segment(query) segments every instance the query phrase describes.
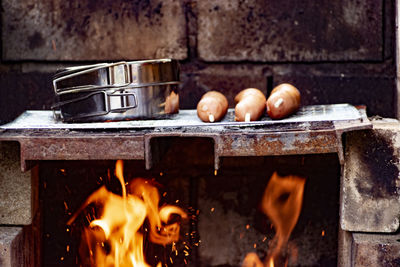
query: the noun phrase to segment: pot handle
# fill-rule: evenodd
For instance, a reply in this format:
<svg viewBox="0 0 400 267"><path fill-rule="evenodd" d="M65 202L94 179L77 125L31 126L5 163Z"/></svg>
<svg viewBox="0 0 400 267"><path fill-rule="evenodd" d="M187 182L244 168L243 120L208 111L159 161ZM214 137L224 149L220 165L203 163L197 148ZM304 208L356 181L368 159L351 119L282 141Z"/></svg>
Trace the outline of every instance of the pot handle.
<svg viewBox="0 0 400 267"><path fill-rule="evenodd" d="M106 115L113 112L124 112L131 109L138 107L137 98L134 93L111 93L104 91L97 91L83 96L68 100L56 103L51 107L55 118L61 117L63 121L72 121L78 119L99 116ZM74 105L93 97L99 94L104 94L104 110L92 112L77 114L69 116L64 116L62 110L60 115L56 111L67 105ZM111 98L116 97L120 98L120 105L117 107L111 107L116 105L111 102Z"/></svg>
<svg viewBox="0 0 400 267"><path fill-rule="evenodd" d="M58 78L53 79L53 88L55 93L58 94L62 93L63 91L78 90L85 90L89 89L92 90L108 88L117 88L129 85L131 81L128 63L124 61L120 61L122 62L93 65L78 71L58 77ZM90 84L64 88L59 88L58 84L62 81L66 80L82 75L96 71L100 70L102 69L106 69L108 73L108 79L112 80L111 84L101 85ZM113 84L115 77L115 68L121 66L122 66L124 81L119 83L115 85Z"/></svg>
<svg viewBox="0 0 400 267"><path fill-rule="evenodd" d="M133 93L127 93L121 92L123 93L106 93L107 96L105 100L106 102L106 110L108 110L108 113L113 112L123 112L137 107L138 106L137 99L136 95ZM112 109L111 98L116 97L120 98L121 102L121 107L113 108ZM131 96L133 101L129 101Z"/></svg>

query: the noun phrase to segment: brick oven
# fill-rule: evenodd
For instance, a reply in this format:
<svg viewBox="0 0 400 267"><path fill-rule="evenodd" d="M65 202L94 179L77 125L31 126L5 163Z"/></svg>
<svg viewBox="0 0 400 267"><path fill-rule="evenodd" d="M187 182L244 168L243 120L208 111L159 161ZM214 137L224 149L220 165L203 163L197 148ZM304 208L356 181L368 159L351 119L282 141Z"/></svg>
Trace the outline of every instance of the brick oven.
<svg viewBox="0 0 400 267"><path fill-rule="evenodd" d="M102 185L119 194L121 190L115 179L107 178L114 171L115 160L124 159L126 180L138 177L155 179L166 203L174 203L186 211L189 219L182 226L182 240L175 250L145 243L148 255L162 255L165 266L240 266L247 252L255 252L260 258L265 257L274 232L272 224L260 210L260 198L272 172L301 175L307 178L302 211L289 242L296 252L296 261L289 260L289 266L400 266L399 206L399 131L396 74L396 4L391 1L345 1L341 4L330 1L246 1L149 0L143 1L82 1L75 3L56 1L16 1L2 0L2 51L0 74L0 266L78 266L80 231L86 220L82 216L70 227L66 223L90 194ZM168 120L101 124L49 124L47 120L54 100L51 81L56 69L89 63L164 57L178 59L181 65L180 114ZM202 95L209 90L219 90L225 94L233 108L233 97L243 88L256 87L268 95L274 86L282 82L294 83L300 90L305 114L312 114L311 119L276 122L225 123L208 126L198 124L193 110ZM348 117L340 103L349 103L357 111Z"/></svg>

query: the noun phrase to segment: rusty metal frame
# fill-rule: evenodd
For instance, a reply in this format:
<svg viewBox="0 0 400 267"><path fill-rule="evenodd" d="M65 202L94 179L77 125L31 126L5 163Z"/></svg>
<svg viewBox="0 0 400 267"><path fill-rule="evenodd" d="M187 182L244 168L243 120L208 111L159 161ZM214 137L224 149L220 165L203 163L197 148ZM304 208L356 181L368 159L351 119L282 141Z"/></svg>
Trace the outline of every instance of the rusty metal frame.
<svg viewBox="0 0 400 267"><path fill-rule="evenodd" d="M366 117L365 112L361 112L363 119L352 121L335 121L327 123L304 126L304 124L289 124L280 128L245 125L241 127L231 127L227 126L219 127L208 126L200 127L184 127L161 129L132 129L110 130L106 131L102 130L41 129L21 130L0 130L0 141L15 141L20 143L21 167L24 171L29 169L32 161L49 160L111 160L122 159L145 160L147 169L153 166L150 144L150 139L175 136L180 138L191 137L211 138L214 143L214 167L218 170L220 157L233 156L258 156L337 153L341 164L344 160L342 142L342 133L349 131L372 128L372 124Z"/></svg>

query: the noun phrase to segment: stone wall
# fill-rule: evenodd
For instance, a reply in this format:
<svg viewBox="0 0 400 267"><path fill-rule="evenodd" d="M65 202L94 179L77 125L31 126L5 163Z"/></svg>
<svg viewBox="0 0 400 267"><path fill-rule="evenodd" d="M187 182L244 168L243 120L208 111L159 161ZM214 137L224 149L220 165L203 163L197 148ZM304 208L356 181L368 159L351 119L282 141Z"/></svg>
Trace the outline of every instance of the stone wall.
<svg viewBox="0 0 400 267"><path fill-rule="evenodd" d="M10 121L25 109L49 109L53 101L51 78L57 69L69 66L100 62L170 57L180 60L182 67L181 108L194 108L201 95L208 90L222 90L230 99L230 106L235 93L247 87L258 87L267 94L275 84L286 81L294 83L302 92L304 105L347 102L367 105L369 115L396 117L395 52L395 3L389 0L346 1L289 1L235 0L229 1L207 0L150 0L84 1L36 0L20 1L2 0L0 83L0 123Z"/></svg>

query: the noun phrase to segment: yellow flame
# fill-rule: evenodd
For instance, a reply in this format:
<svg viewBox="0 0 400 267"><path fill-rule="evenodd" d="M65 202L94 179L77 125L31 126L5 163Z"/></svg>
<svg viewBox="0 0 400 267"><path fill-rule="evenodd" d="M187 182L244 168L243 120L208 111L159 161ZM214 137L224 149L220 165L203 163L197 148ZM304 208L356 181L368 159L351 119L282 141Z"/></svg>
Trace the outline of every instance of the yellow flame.
<svg viewBox="0 0 400 267"><path fill-rule="evenodd" d="M68 222L69 225L74 221L79 213L88 205L92 203L101 203L103 208L99 219L96 219L90 222L90 227L83 230L80 254L82 259L88 259L89 263L84 265L104 267L112 267L110 266L123 267L127 266L136 267L150 267L145 260L143 248L143 235L141 229L146 218L148 218L150 225L150 241L154 243L164 245L179 241L180 226L179 222L168 223L172 214L178 215L182 218L187 218L186 213L181 209L177 207L167 205L163 207L159 208L159 198L158 190L145 179L137 178L130 183L128 194L126 189L123 174L123 161L117 161L115 173L121 184L122 188L122 196L120 196L108 191L104 186L91 194L76 214L74 214ZM161 262L156 266L162 266Z"/></svg>

